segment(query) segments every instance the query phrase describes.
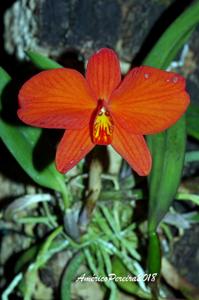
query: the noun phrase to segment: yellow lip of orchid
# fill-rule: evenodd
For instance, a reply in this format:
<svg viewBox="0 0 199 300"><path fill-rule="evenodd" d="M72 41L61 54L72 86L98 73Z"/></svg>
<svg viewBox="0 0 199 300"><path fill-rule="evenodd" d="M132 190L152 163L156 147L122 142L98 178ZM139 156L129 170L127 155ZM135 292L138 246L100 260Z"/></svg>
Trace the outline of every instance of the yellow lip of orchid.
<svg viewBox="0 0 199 300"><path fill-rule="evenodd" d="M92 129L91 136L92 140L94 144L102 145L106 145L111 144L113 136L114 125L113 120L108 110L99 101L99 107L96 112L94 116L94 119L91 125L91 131Z"/></svg>

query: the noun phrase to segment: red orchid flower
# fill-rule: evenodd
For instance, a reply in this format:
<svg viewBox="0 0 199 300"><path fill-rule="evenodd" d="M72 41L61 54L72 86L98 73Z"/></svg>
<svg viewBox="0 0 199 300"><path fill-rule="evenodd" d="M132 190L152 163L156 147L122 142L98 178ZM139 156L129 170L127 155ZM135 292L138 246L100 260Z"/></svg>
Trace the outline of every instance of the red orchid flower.
<svg viewBox="0 0 199 300"><path fill-rule="evenodd" d="M66 129L63 137L57 148L56 159L56 165L59 172L65 173L78 163L95 145L111 145L127 162L141 176L149 174L151 167L151 156L143 135L157 133L166 129L175 123L184 113L189 103L189 97L185 90L185 81L183 77L175 73L169 72L146 66L139 67L132 69L122 81L118 57L111 49L103 48L93 55L88 62L85 79L77 70L63 68L43 71L30 79L23 85L19 93L19 105L18 116L24 122L33 126L48 128L57 128Z"/></svg>

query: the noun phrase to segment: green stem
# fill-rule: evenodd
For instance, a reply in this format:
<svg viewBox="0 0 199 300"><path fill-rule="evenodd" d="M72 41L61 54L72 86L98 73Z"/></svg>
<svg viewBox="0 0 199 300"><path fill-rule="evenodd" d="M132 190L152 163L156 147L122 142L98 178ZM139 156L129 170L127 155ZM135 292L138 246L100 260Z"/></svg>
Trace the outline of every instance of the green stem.
<svg viewBox="0 0 199 300"><path fill-rule="evenodd" d="M148 237L149 237L148 248L148 262L147 260L148 266L148 270L149 274L153 274L157 273L157 279L159 278L161 269L161 250L159 238L157 232L153 231L154 232L149 232ZM150 283L151 291L153 296L153 300L157 300L159 298L158 285L158 280L154 280L156 281Z"/></svg>
<svg viewBox="0 0 199 300"><path fill-rule="evenodd" d="M64 211L69 207L72 199L72 196L67 185L68 184L65 184L61 179L60 181L60 185L61 189L60 192L62 196L64 207Z"/></svg>
<svg viewBox="0 0 199 300"><path fill-rule="evenodd" d="M22 272L20 272L20 273L16 275L12 281L3 293L2 296L2 300L9 300L9 297L8 296L12 293L15 288L19 283L22 280L23 276Z"/></svg>
<svg viewBox="0 0 199 300"><path fill-rule="evenodd" d="M48 225L50 227L52 227L49 222L49 221L48 217L24 217L17 220L17 222L21 224L29 224L33 223L31 224L42 223ZM52 216L52 217L55 222L56 218L56 217Z"/></svg>
<svg viewBox="0 0 199 300"><path fill-rule="evenodd" d="M54 228L56 228L58 225L57 220L56 222L56 217L51 214L48 203L44 202L43 205L46 215L48 219L49 225Z"/></svg>
<svg viewBox="0 0 199 300"><path fill-rule="evenodd" d="M63 228L64 227L60 226L58 227L50 234L41 248L39 252L37 257L41 257L46 253L52 242L63 230Z"/></svg>

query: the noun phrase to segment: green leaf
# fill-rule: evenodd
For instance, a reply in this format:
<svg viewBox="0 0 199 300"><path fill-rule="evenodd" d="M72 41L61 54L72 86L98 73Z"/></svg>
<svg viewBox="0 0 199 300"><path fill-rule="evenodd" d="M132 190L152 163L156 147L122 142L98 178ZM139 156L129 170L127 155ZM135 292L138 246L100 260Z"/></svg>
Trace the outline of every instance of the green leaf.
<svg viewBox="0 0 199 300"><path fill-rule="evenodd" d="M20 273L16 275L11 282L6 288L3 292L2 294L2 298L0 299L5 300L9 300L10 297L9 297L12 293L16 286L19 284L23 277L23 275L24 274Z"/></svg>
<svg viewBox="0 0 199 300"><path fill-rule="evenodd" d="M72 282L74 279L78 269L82 262L84 258L84 254L82 253L78 253L72 258L66 268L62 277L61 284L61 300L71 300L71 286Z"/></svg>
<svg viewBox="0 0 199 300"><path fill-rule="evenodd" d="M31 265L30 265L25 274L25 277L22 283L21 289L24 296L24 300L30 300L32 299L32 295L36 287L36 283L38 274L38 270L43 267L46 263L55 253L59 252L68 246L68 242L66 240L64 241L59 241L62 243L58 243L58 248L56 244L57 244L55 240L58 235L63 232L63 230L61 226L55 229L47 238L40 248L37 254L35 262ZM29 284L26 284L28 280Z"/></svg>
<svg viewBox="0 0 199 300"><path fill-rule="evenodd" d="M62 68L63 66L51 59L37 52L33 51L27 51L26 53L27 55L30 59L34 65L40 69L44 69L45 70L49 69Z"/></svg>
<svg viewBox="0 0 199 300"><path fill-rule="evenodd" d="M191 103L187 111L186 117L187 123L187 131L188 135L189 135L197 139L199 139L199 105Z"/></svg>
<svg viewBox="0 0 199 300"><path fill-rule="evenodd" d="M148 255L148 269L149 273L154 272L160 274L161 260L161 255L160 244L157 242L158 238L156 231L158 225L166 213L167 213L179 186L184 159L186 137L185 128L185 118L183 117L172 127L166 131L148 139L150 148L153 156L153 167L149 181L149 203L148 226L149 235L148 236L149 240ZM157 296L157 285L156 282L151 286L153 294Z"/></svg>
<svg viewBox="0 0 199 300"><path fill-rule="evenodd" d="M137 296L141 299L151 299L151 297L150 293L144 291L136 284L136 280L135 276L129 273L129 272L124 265L121 260L120 260L116 257L114 257L112 261L112 270L115 275L119 278L127 278L129 274L133 279L134 277L134 281L129 280L125 281L119 280L116 281L116 284L125 291L129 293Z"/></svg>
<svg viewBox="0 0 199 300"><path fill-rule="evenodd" d="M199 151L189 151L191 152L187 152L185 155L185 161L186 165L188 163L195 162L199 161Z"/></svg>
<svg viewBox="0 0 199 300"><path fill-rule="evenodd" d="M176 123L173 127L162 133L156 135L148 136L148 141L153 158L153 168L150 176L149 185L150 192L149 215L149 231L157 230L156 229L159 223L168 209L176 193L180 181L183 164L186 138L185 133L185 119L184 117ZM197 0L194 5L190 6L186 11L177 18L165 32L148 55L144 61L144 64L160 68L167 68L171 61L175 58L176 54L188 38L189 37L188 32L191 33L199 21L199 3Z"/></svg>
<svg viewBox="0 0 199 300"><path fill-rule="evenodd" d="M166 69L175 57L181 48L187 41L191 35L196 26L199 21L199 1L194 1L196 2L192 5L173 22L160 38L151 51L144 60L144 64L147 65L156 67Z"/></svg>
<svg viewBox="0 0 199 300"><path fill-rule="evenodd" d="M192 223L199 223L199 213L195 212L191 213L189 213L189 216L187 213L186 219Z"/></svg>
<svg viewBox="0 0 199 300"><path fill-rule="evenodd" d="M180 182L181 176L184 160L186 137L185 128L185 121L183 117L173 126L168 130L164 132L149 138L149 146L151 150L153 157L153 168L150 177L149 181L149 185L150 189L149 194L150 201L149 202L149 231L151 232L155 231L156 228L168 210L175 195L177 191Z"/></svg>
<svg viewBox="0 0 199 300"><path fill-rule="evenodd" d="M60 239L56 240L56 236L61 232L59 227L49 235L44 242L35 244L33 245L28 249L23 252L17 261L15 266L14 269L15 273L21 272L23 270L29 266L34 265L35 268L38 269L44 266L45 263L55 254L61 251L66 250L69 244L68 240L64 240Z"/></svg>
<svg viewBox="0 0 199 300"><path fill-rule="evenodd" d="M18 126L11 124L5 120L4 121L1 117L0 122L0 136L4 143L26 173L38 184L51 189L56 190L60 192L67 198L67 192L64 180L64 176L59 173L56 169L54 163L52 163L41 171L36 169L33 162L33 152L42 131L38 128L33 128L26 126ZM11 80L10 76L0 67L0 106L2 111L2 95L5 88L7 87Z"/></svg>
<svg viewBox="0 0 199 300"><path fill-rule="evenodd" d="M35 263L35 268L38 269L44 266L47 260L55 253L56 253L56 248L55 247L55 252L53 251L52 250L53 242L58 235L63 232L63 230L62 226L59 226L49 235L41 247L37 255L37 257ZM63 243L62 241L58 248L58 252L62 249L62 245L64 249L69 243L66 239ZM60 247L61 245L61 249Z"/></svg>
<svg viewBox="0 0 199 300"><path fill-rule="evenodd" d="M20 255L18 259L14 268L15 273L17 273L21 272L23 268L29 264L30 264L31 261L33 261L37 254L39 250L40 245L38 244L31 246L29 249L25 250L23 254Z"/></svg>
<svg viewBox="0 0 199 300"><path fill-rule="evenodd" d="M148 141L153 158L153 166L149 182L150 195L149 206L149 231L155 231L159 223L168 210L175 195L180 181L183 164L186 138L185 131L185 119L183 116L173 127L162 133L156 135L148 136ZM160 68L166 68L171 62L188 37L188 32L191 33L199 21L199 2L197 1L175 20L162 36L146 58L143 64L154 66Z"/></svg>
<svg viewBox="0 0 199 300"><path fill-rule="evenodd" d="M175 196L181 177L184 160L186 138L185 127L185 116L172 127L166 131L156 135L148 136L147 140L153 157L153 166L149 180L149 210L148 221L149 241L148 262L149 270L153 270L158 273L160 272L160 247L158 242L154 243L153 238L153 234L156 234L157 226L167 212ZM144 64L155 67L164 69L167 68L183 45L188 39L199 21L199 1L194 1L196 2L184 12L171 24L158 41L144 61ZM157 298L157 285L151 288L154 295ZM153 243L154 247L150 247Z"/></svg>
<svg viewBox="0 0 199 300"><path fill-rule="evenodd" d="M186 192L188 193L178 193L175 198L178 200L185 201L190 201L195 204L199 206L199 195L195 194L193 194Z"/></svg>
<svg viewBox="0 0 199 300"><path fill-rule="evenodd" d="M0 96L1 96L4 89L11 80L11 78L8 74L8 73L4 71L4 69L0 67ZM2 104L0 100L0 110L2 110Z"/></svg>

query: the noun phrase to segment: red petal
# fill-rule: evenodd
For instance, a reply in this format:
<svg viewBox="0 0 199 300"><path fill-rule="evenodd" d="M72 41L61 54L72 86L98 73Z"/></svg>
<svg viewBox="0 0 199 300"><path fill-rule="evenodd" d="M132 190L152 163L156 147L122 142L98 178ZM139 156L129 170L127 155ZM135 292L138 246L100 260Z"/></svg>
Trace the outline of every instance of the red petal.
<svg viewBox="0 0 199 300"><path fill-rule="evenodd" d="M96 98L108 101L111 94L116 87L117 87L121 80L121 75L119 61L114 51L110 49L106 48L102 48L95 54L90 58L88 62L86 74L86 78L90 86L95 93Z"/></svg>
<svg viewBox="0 0 199 300"><path fill-rule="evenodd" d="M81 128L87 125L89 122L92 111L96 106L94 97L84 77L78 72L74 70L61 68L53 70L44 71L31 78L22 87L19 93L19 104L20 108L18 111L19 118L26 123L35 126L46 128L63 128L74 129Z"/></svg>
<svg viewBox="0 0 199 300"><path fill-rule="evenodd" d="M144 176L148 175L151 169L151 156L148 148L144 138L142 135L136 135L130 134L117 123L115 126L114 130L112 146L129 164L140 176Z"/></svg>
<svg viewBox="0 0 199 300"><path fill-rule="evenodd" d="M185 90L185 81L183 77L175 73L163 71L152 67L144 66L144 67L135 68L127 75L118 89L114 91L111 97L109 108L113 115L113 117L120 120L120 124L127 130L137 134L150 134L162 131L174 124L184 113L189 103L189 96Z"/></svg>
<svg viewBox="0 0 199 300"><path fill-rule="evenodd" d="M58 170L62 173L65 173L75 166L81 159L85 157L88 152L94 147L94 145L91 141L90 136L89 127L86 127L80 130L66 130L66 131L61 141L58 146L58 148L56 154L56 166Z"/></svg>

